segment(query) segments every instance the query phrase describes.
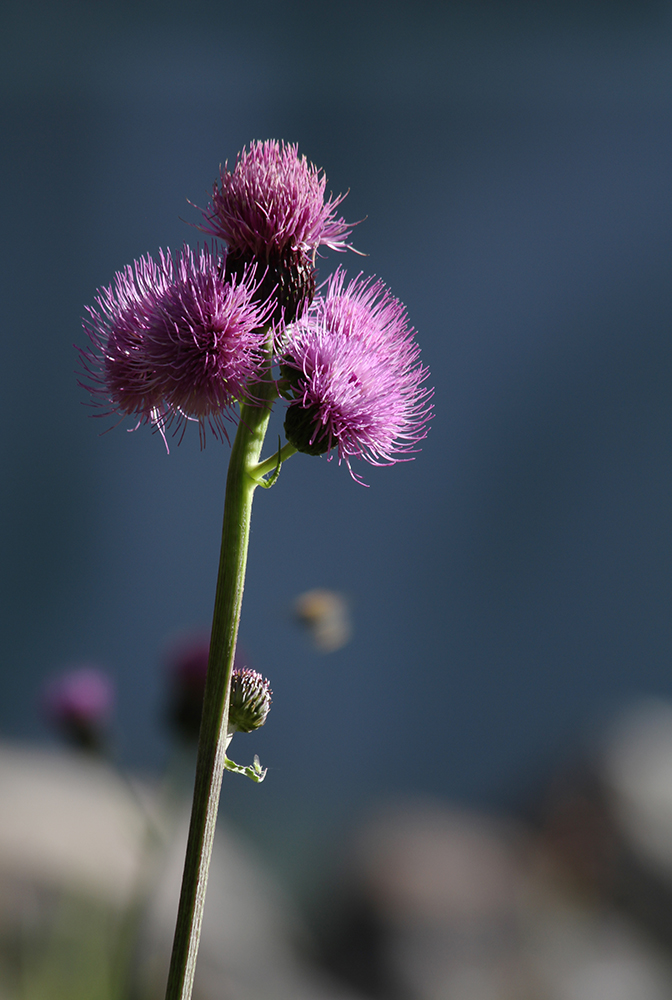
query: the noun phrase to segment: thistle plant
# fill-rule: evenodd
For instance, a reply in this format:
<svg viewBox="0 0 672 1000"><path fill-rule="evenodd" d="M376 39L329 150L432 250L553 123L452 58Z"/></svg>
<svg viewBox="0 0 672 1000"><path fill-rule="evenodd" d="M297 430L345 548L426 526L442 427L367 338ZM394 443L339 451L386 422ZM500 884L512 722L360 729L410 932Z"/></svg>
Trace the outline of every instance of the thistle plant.
<svg viewBox="0 0 672 1000"><path fill-rule="evenodd" d="M341 267L323 285L316 286L316 258L321 247L345 252L352 227L337 213L344 196L326 198L326 177L289 143L254 142L240 153L233 169L222 167L200 227L213 241L195 252L186 246L176 255L160 250L158 262L148 255L116 275L111 286L99 291L84 323L92 346L82 352L86 386L104 412L127 416L181 439L189 422L197 423L202 444L210 431L221 440L237 422L228 468L219 566L201 720L192 813L166 999L190 1000L223 771L228 769L261 782L266 773L257 759L245 768L228 759L227 748L234 731L250 731L265 722L270 702L269 683L253 671L233 668L244 586L252 503L257 486L268 489L276 483L282 464L297 451L316 457L334 452L358 483L354 460L385 466L412 459L429 426L432 391L424 386L427 376L404 307L380 281L359 275L348 281ZM262 449L272 408L280 398L286 402L285 443L263 460Z"/></svg>

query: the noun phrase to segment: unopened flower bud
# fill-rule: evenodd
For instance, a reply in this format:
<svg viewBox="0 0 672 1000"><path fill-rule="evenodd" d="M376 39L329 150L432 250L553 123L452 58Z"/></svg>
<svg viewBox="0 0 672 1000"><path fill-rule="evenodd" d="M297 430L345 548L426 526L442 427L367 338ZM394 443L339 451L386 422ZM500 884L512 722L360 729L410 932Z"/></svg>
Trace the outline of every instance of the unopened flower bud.
<svg viewBox="0 0 672 1000"><path fill-rule="evenodd" d="M228 730L230 734L237 732L250 732L263 726L265 722L270 709L272 692L268 681L255 671L248 668L235 668L232 675L229 710Z"/></svg>
<svg viewBox="0 0 672 1000"><path fill-rule="evenodd" d="M295 447L299 452L314 456L318 456L326 453L337 443L328 432L326 434L321 422L320 408L318 404L313 404L305 408L298 405L292 405L287 408L284 424L284 429L287 441Z"/></svg>

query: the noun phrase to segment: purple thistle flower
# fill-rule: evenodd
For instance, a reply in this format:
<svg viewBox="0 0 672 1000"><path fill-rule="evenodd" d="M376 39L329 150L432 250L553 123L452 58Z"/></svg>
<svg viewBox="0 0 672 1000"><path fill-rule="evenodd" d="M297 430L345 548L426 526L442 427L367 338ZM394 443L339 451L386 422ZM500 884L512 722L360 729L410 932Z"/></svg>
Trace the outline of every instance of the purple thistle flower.
<svg viewBox="0 0 672 1000"><path fill-rule="evenodd" d="M202 431L206 421L217 435L226 433L221 422L234 402L248 396L250 384L262 376L266 332L264 328L273 307L269 302L259 302L253 267L226 281L221 277L225 261L207 246L195 254L186 244L176 259L160 250L158 264L148 255L115 275L114 285L100 291L84 325L96 351L81 352L86 369L95 384L86 388L109 399L115 412L137 416L140 422L150 422L162 428L176 418L180 424L185 418L198 421Z"/></svg>
<svg viewBox="0 0 672 1000"><path fill-rule="evenodd" d="M103 730L114 704L114 690L111 680L104 672L94 667L84 667L67 672L49 681L44 689L43 704L46 715L64 734L74 744L82 749L97 750L101 749Z"/></svg>
<svg viewBox="0 0 672 1000"><path fill-rule="evenodd" d="M433 390L421 387L429 372L419 364L419 349L402 303L395 299L380 280L356 278L344 286L345 273L340 269L328 280L326 294L317 297L304 317L286 330L280 369L294 399L288 409L285 424L287 439L300 451L321 455L335 446L354 477L349 460L359 457L374 465L387 465L410 459L418 443L426 436Z"/></svg>
<svg viewBox="0 0 672 1000"><path fill-rule="evenodd" d="M278 307L274 319L291 322L313 298L315 292L314 257L320 245L342 252L350 247L346 240L352 228L335 212L345 195L325 200L326 177L323 172L298 153L298 145L269 140L264 142L252 142L248 151L244 148L238 157L233 171L228 171L228 162L220 170L220 182L214 184L212 200L203 214L206 221L205 231L225 241L228 245L227 274L233 274L255 260L267 269L262 291L265 296L275 291Z"/></svg>
<svg viewBox="0 0 672 1000"><path fill-rule="evenodd" d="M118 414L135 414L143 421L157 422L163 408L163 395L159 381L149 365L145 351L146 334L158 304L172 277L172 259L161 252L161 261L159 265L148 255L114 275L113 285L100 289L95 299L98 308L86 307L89 317L83 321L84 328L97 351L80 351L87 373L92 377L94 385L85 387L95 394L105 394Z"/></svg>
<svg viewBox="0 0 672 1000"><path fill-rule="evenodd" d="M300 251L311 258L321 245L344 252L348 247L346 240L351 228L343 219L336 217L336 209L345 196L341 195L325 202L326 177L317 167L298 154L298 145L270 140L264 142L252 141L249 152L244 148L238 157L233 172L228 171L228 161L220 171L220 186L215 182L212 201L204 215L211 227L205 230L224 240L232 251L250 250L255 257L268 257L273 249L280 253L287 248Z"/></svg>

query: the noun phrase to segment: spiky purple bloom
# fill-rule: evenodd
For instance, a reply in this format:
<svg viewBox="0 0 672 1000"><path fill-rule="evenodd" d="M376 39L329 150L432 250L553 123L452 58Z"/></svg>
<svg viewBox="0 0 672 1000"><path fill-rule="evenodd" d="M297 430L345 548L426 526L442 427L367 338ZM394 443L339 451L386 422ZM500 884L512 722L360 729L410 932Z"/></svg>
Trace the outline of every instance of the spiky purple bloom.
<svg viewBox="0 0 672 1000"><path fill-rule="evenodd" d="M224 281L224 259L207 246L194 253L186 244L176 258L160 250L158 264L148 255L116 274L112 285L100 291L84 325L96 350L83 353L85 366L94 383L89 389L108 398L114 411L165 427L173 420L195 419L202 429L207 422L216 433L225 433L222 420L234 402L248 396L250 384L261 376L265 342L265 326L273 307L269 302L259 302L253 267Z"/></svg>
<svg viewBox="0 0 672 1000"><path fill-rule="evenodd" d="M203 214L206 220L205 230L228 244L227 273L232 274L255 260L267 269L263 294L275 293L278 305L275 320L292 321L312 299L315 291L314 258L320 245L342 252L348 248L347 238L352 228L336 212L345 195L325 200L326 176L317 167L298 154L298 145L270 140L263 142L253 142L239 154L233 171L228 171L228 162L220 170L220 182L214 184L212 200Z"/></svg>
<svg viewBox="0 0 672 1000"><path fill-rule="evenodd" d="M421 386L429 372L419 364L419 349L402 303L392 296L380 280L356 278L345 285L345 274L340 268L328 281L325 295L317 296L305 317L287 329L280 366L295 401L288 408L285 424L286 437L300 451L321 455L336 446L340 459L350 466L351 458L361 458L374 465L387 465L410 458L426 435L431 409L430 400L433 390Z"/></svg>
<svg viewBox="0 0 672 1000"><path fill-rule="evenodd" d="M239 154L233 171L228 171L228 161L220 171L220 184L215 183L212 201L204 214L210 226L209 231L226 242L231 250L250 250L257 257L267 257L273 250L281 252L287 248L301 251L310 258L321 245L340 251L349 248L346 239L352 229L342 218L336 218L336 209L345 196L340 195L325 202L326 175L298 152L298 145L269 140L264 142L252 141L249 152L244 148Z"/></svg>
<svg viewBox="0 0 672 1000"><path fill-rule="evenodd" d="M66 673L47 682L43 695L43 705L45 713L73 744L86 749L101 749L103 730L114 704L114 690L111 680L103 671L94 667L83 667Z"/></svg>

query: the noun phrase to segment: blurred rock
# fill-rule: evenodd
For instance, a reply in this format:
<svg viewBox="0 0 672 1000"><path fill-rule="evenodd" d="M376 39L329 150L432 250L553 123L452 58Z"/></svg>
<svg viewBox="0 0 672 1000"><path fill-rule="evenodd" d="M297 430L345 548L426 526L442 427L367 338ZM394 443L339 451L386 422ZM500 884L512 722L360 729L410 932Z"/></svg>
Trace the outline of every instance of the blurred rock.
<svg viewBox="0 0 672 1000"><path fill-rule="evenodd" d="M478 814L430 803L405 803L382 811L359 832L351 852L347 877L351 893L350 906L360 917L367 911L369 920L378 930L376 955L377 977L367 985L374 995L404 998L450 998L475 1000L525 995L526 971L520 963L520 909L524 883L519 832L512 825L500 823ZM357 954L358 941L345 933L331 957L337 967L352 970L362 966L362 956Z"/></svg>
<svg viewBox="0 0 672 1000"><path fill-rule="evenodd" d="M259 861L220 821L215 844L194 1000L333 1000L366 996L389 1000L672 1000L672 849L672 708L656 703L636 708L613 727L597 754L548 782L535 829L504 818L427 800L394 803L372 815L352 837L337 892L328 897L322 940L325 974L305 958L304 932L294 910ZM138 928L134 974L137 1000L161 1000L172 941L188 822L186 803L171 811L158 790L142 784L129 785L102 763L78 754L3 746L0 757L0 1000L30 1000L35 994L59 1000L64 993L45 991L55 959L34 970L43 992L16 988L20 942L55 939L66 954L81 958L80 982L90 967L82 957L103 955L125 912L137 907ZM98 997L92 986L89 993L73 990L67 999Z"/></svg>
<svg viewBox="0 0 672 1000"><path fill-rule="evenodd" d="M5 745L0 747L0 879L19 879L53 889L67 888L103 900L118 908L125 905L139 876L141 859L139 851L146 821L137 803L117 775L99 760L80 754L63 752L46 752L36 749Z"/></svg>
<svg viewBox="0 0 672 1000"><path fill-rule="evenodd" d="M0 997L4 1000L3 983L11 981L12 950L29 931L37 940L59 939L52 924L72 913L74 901L82 901L77 913L90 915L89 926L79 927L82 935L123 930L122 915L137 906L140 930L135 973L138 997L161 999L164 993L182 872L189 812L186 802L170 816L161 806L158 790L142 785L130 787L105 765L77 754L50 753L28 748L0 746L0 920ZM334 986L297 957L296 944L302 932L294 910L252 852L243 847L220 820L214 848L195 990L195 1000L269 1000L336 1000L353 995ZM114 941L106 941L106 950L113 953ZM88 997L100 995L92 986ZM30 1000L24 990L20 1000ZM80 994L73 989L68 999Z"/></svg>
<svg viewBox="0 0 672 1000"><path fill-rule="evenodd" d="M636 923L618 910L614 903L580 891L564 860L556 857L545 834L537 836L508 820L436 803L419 802L394 805L372 818L355 838L343 876L340 920L333 926L325 951L327 965L369 995L392 1000L668 1000L672 995L672 973L668 961Z"/></svg>
<svg viewBox="0 0 672 1000"><path fill-rule="evenodd" d="M598 771L609 797L614 820L623 839L641 858L643 862L655 868L668 880L672 880L672 705L664 701L651 699L634 705L614 722L608 731L598 763Z"/></svg>

